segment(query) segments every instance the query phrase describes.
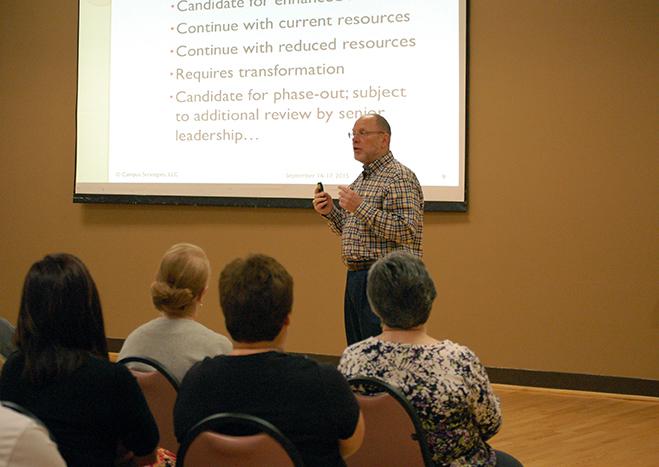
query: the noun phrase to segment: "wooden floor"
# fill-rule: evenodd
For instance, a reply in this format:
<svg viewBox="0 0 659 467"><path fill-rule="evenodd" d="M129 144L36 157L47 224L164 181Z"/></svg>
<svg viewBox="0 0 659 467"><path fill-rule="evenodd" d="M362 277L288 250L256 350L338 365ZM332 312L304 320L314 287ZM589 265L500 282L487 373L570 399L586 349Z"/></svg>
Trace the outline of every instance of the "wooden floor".
<svg viewBox="0 0 659 467"><path fill-rule="evenodd" d="M527 467L591 466L596 467L630 466L659 467L659 398L642 397L497 385L492 386L501 400L504 422L501 430L491 441L492 446L512 454Z"/></svg>

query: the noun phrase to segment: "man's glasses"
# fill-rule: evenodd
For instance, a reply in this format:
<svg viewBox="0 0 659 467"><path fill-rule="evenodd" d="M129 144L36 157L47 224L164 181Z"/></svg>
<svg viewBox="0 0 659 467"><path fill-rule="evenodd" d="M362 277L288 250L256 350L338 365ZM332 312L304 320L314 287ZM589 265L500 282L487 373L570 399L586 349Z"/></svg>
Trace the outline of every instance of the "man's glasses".
<svg viewBox="0 0 659 467"><path fill-rule="evenodd" d="M381 131L362 131L364 130L357 132L348 132L348 135L349 139L353 139L356 137L365 137L371 134L384 134L387 132Z"/></svg>

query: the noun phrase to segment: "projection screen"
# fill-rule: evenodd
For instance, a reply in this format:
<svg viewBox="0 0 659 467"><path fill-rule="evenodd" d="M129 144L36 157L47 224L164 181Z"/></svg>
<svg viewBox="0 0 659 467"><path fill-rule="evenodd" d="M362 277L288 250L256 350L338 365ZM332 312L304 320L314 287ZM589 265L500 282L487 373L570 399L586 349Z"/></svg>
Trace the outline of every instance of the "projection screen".
<svg viewBox="0 0 659 467"><path fill-rule="evenodd" d="M157 0L79 0L76 165L73 202L126 203L207 204L242 206L309 207L315 184L320 181L334 197L340 185L349 185L363 169L354 158L349 133L357 117L379 112L392 126L391 147L394 156L416 173L424 189L426 210L466 210L467 26L467 0Z"/></svg>

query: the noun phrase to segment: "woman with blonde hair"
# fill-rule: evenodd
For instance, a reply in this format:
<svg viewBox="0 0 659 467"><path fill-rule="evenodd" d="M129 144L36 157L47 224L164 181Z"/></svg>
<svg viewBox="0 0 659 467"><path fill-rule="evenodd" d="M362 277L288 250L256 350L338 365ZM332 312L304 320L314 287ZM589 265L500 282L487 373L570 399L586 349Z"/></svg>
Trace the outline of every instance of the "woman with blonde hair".
<svg viewBox="0 0 659 467"><path fill-rule="evenodd" d="M187 243L180 243L172 246L165 252L151 287L152 302L161 316L142 325L133 331L126 339L119 355L119 359L131 356L140 356L152 358L165 366L180 382L190 366L206 357L229 353L232 349L232 344L226 337L207 328L196 320L200 308L207 289L210 272L210 263L205 253L200 247Z"/></svg>

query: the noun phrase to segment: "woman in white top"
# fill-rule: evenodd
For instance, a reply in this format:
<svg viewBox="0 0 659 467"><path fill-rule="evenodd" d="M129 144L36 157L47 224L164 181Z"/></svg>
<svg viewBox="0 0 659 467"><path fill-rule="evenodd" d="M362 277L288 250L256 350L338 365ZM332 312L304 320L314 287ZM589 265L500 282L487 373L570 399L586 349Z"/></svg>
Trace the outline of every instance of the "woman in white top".
<svg viewBox="0 0 659 467"><path fill-rule="evenodd" d="M65 467L65 463L62 458L55 443L51 440L45 427L32 419L13 410L0 405L0 467Z"/></svg>
<svg viewBox="0 0 659 467"><path fill-rule="evenodd" d="M198 312L207 289L210 272L210 263L205 253L200 247L186 243L179 243L168 249L162 259L154 281L151 286L151 292L153 303L161 316L138 327L126 339L119 355L119 359L130 356L142 356L154 359L164 365L180 382L190 367L207 356L226 354L232 351L232 344L228 338L207 328L196 320Z"/></svg>

